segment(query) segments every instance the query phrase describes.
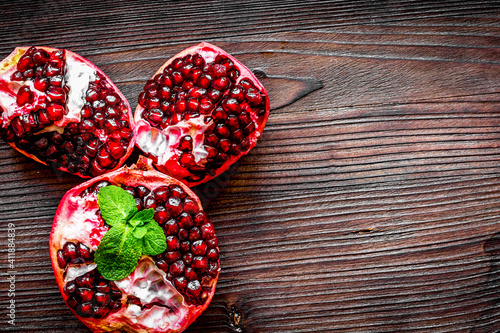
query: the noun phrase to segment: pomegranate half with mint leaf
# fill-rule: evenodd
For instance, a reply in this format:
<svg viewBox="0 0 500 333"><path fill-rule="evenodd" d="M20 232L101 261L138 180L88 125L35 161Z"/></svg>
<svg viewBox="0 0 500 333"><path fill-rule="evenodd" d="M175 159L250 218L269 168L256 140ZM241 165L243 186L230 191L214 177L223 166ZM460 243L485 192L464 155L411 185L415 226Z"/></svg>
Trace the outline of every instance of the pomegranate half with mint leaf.
<svg viewBox="0 0 500 333"><path fill-rule="evenodd" d="M97 67L79 55L67 50L33 46L16 48L9 56L0 63L0 136L11 146L25 155L39 162L85 178L96 176L120 167L131 153L135 142L133 135L134 124L131 109L126 99L112 81Z"/></svg>
<svg viewBox="0 0 500 333"><path fill-rule="evenodd" d="M183 181L191 187L209 180L224 172L237 160L255 146L258 138L262 132L269 116L270 104L266 90L251 71L227 52L209 43L201 43L183 51L167 61L147 83L139 96L137 108L134 115L136 124L136 145L149 157L153 159L156 167L161 171Z"/></svg>
<svg viewBox="0 0 500 333"><path fill-rule="evenodd" d="M150 161L141 157L137 165L121 168L94 178L68 191L60 202L55 216L49 243L51 260L56 280L65 302L78 318L94 332L181 332L195 320L208 306L214 294L220 268L218 244L213 225L207 218L197 197L185 184L153 169Z"/></svg>

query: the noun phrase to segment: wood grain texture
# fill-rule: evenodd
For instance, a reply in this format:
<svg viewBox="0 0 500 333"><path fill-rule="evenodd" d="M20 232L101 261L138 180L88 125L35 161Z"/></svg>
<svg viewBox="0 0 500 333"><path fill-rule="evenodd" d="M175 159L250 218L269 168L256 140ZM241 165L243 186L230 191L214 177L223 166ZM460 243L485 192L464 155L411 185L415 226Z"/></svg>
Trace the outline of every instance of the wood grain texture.
<svg viewBox="0 0 500 333"><path fill-rule="evenodd" d="M68 48L90 59L112 78L135 108L138 95L144 83L166 59L188 46L204 39L226 49L258 74L269 91L273 107L268 124L256 148L231 171L219 179L196 189L202 196L219 238L222 270L214 301L187 332L240 332L251 333L298 332L426 332L481 333L500 332L500 8L495 1L388 2L382 1L163 1L86 1L2 2L0 24L0 57L6 57L16 45L36 44ZM57 204L65 192L82 180L46 168L16 153L0 142L0 331L13 332L89 332L64 306L50 267L47 241ZM16 224L16 326L7 325L7 224Z"/></svg>

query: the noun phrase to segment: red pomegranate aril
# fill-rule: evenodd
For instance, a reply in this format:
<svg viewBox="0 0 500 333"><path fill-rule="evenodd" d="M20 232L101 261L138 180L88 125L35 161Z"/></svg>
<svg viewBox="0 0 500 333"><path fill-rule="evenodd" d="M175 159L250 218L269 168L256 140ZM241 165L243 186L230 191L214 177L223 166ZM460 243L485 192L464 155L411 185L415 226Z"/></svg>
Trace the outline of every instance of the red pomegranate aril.
<svg viewBox="0 0 500 333"><path fill-rule="evenodd" d="M172 279L172 283L173 282L176 289L182 292L185 292L188 282L186 278L182 276L177 276Z"/></svg>
<svg viewBox="0 0 500 333"><path fill-rule="evenodd" d="M178 149L182 151L187 151L192 150L193 146L193 140L191 136L189 135L187 135L180 138L179 143Z"/></svg>
<svg viewBox="0 0 500 333"><path fill-rule="evenodd" d="M92 307L91 303L84 303L78 305L76 311L78 315L84 318L90 317L92 313Z"/></svg>
<svg viewBox="0 0 500 333"><path fill-rule="evenodd" d="M170 218L170 216L166 210L164 209L166 208L159 206L161 207L157 207L155 211L154 219L158 224L163 225L164 225L166 221Z"/></svg>
<svg viewBox="0 0 500 333"><path fill-rule="evenodd" d="M218 252L217 248L211 248L206 252L206 256L209 260L214 261L218 260L219 256L219 252Z"/></svg>
<svg viewBox="0 0 500 333"><path fill-rule="evenodd" d="M143 199L151 193L151 190L150 190L145 186L140 185L136 187L136 194L142 199Z"/></svg>
<svg viewBox="0 0 500 333"><path fill-rule="evenodd" d="M179 231L178 235L180 240L184 241L182 242L181 243L181 249L183 252L187 252L188 251L190 247L190 243L187 241L188 242L183 242L188 238L189 234L189 231L183 228L180 228Z"/></svg>
<svg viewBox="0 0 500 333"><path fill-rule="evenodd" d="M88 247L80 242L78 242L76 247L77 255L84 261L89 261L93 260L93 255Z"/></svg>
<svg viewBox="0 0 500 333"><path fill-rule="evenodd" d="M28 86L25 86L20 88L17 94L16 101L19 106L23 106L25 104L30 104L34 102L34 96L33 92L31 92Z"/></svg>
<svg viewBox="0 0 500 333"><path fill-rule="evenodd" d="M96 293L94 297L95 297L95 303L101 306L106 306L110 303L111 299L109 295L104 293Z"/></svg>
<svg viewBox="0 0 500 333"><path fill-rule="evenodd" d="M180 228L179 227L176 220L175 219L171 219L166 222L165 223L164 228L166 236L167 235L174 235L178 234Z"/></svg>
<svg viewBox="0 0 500 333"><path fill-rule="evenodd" d="M191 250L194 255L204 256L207 251L207 244L202 240L198 240L194 242L193 242L191 246Z"/></svg>
<svg viewBox="0 0 500 333"><path fill-rule="evenodd" d="M196 165L195 159L192 153L185 153L180 156L179 161L180 165L187 167Z"/></svg>
<svg viewBox="0 0 500 333"><path fill-rule="evenodd" d="M53 103L64 104L66 101L66 94L62 88L53 86L48 89L47 93L48 101Z"/></svg>
<svg viewBox="0 0 500 333"><path fill-rule="evenodd" d="M86 288L80 288L78 292L78 295L82 303L83 302L87 302L91 301L94 296L94 292L90 289Z"/></svg>
<svg viewBox="0 0 500 333"><path fill-rule="evenodd" d="M195 256L193 259L192 263L192 267L198 271L198 272L203 273L208 269L208 260L206 257L200 256Z"/></svg>
<svg viewBox="0 0 500 333"><path fill-rule="evenodd" d="M223 124L217 124L215 128L215 132L219 137L223 138L227 138L229 137L231 133L229 129Z"/></svg>
<svg viewBox="0 0 500 333"><path fill-rule="evenodd" d="M179 227L185 229L189 230L190 229L194 226L193 220L190 214L186 213L187 212L182 212L177 218Z"/></svg>
<svg viewBox="0 0 500 333"><path fill-rule="evenodd" d="M49 86L49 82L48 78L38 77L36 77L34 81L34 88L40 91L45 92Z"/></svg>
<svg viewBox="0 0 500 333"><path fill-rule="evenodd" d="M76 258L77 256L77 249L75 244L71 242L69 242L64 245L62 250L63 254L66 259L67 260L71 260Z"/></svg>
<svg viewBox="0 0 500 333"><path fill-rule="evenodd" d="M201 233L198 227L194 226L189 232L189 241L193 242L202 238L201 235Z"/></svg>
<svg viewBox="0 0 500 333"><path fill-rule="evenodd" d="M66 267L67 263L66 261L62 250L58 250L57 253L57 259L59 267L62 268Z"/></svg>
<svg viewBox="0 0 500 333"><path fill-rule="evenodd" d="M167 262L167 263L171 264L177 261L181 258L181 253L178 251L169 251L165 253L164 258Z"/></svg>
<svg viewBox="0 0 500 333"><path fill-rule="evenodd" d="M106 317L108 315L109 311L108 309L104 307L94 306L92 310L92 317L98 319Z"/></svg>
<svg viewBox="0 0 500 333"><path fill-rule="evenodd" d="M195 270L190 267L187 267L185 270L184 274L185 278L189 281L198 279L198 275L195 271Z"/></svg>
<svg viewBox="0 0 500 333"><path fill-rule="evenodd" d="M68 296L69 296L77 291L77 286L73 279L72 281L69 281L64 287L64 293ZM63 268L62 266L61 268Z"/></svg>
<svg viewBox="0 0 500 333"><path fill-rule="evenodd" d="M196 214L199 210L198 206L195 201L189 198L186 198L183 205L184 211L189 214Z"/></svg>
<svg viewBox="0 0 500 333"><path fill-rule="evenodd" d="M201 286L200 282L197 280L192 280L187 284L186 291L187 296L191 298L195 298L199 296L202 289Z"/></svg>
<svg viewBox="0 0 500 333"><path fill-rule="evenodd" d="M205 213L202 211L195 215L194 222L196 226L200 226L208 223L209 222L207 217Z"/></svg>
<svg viewBox="0 0 500 333"><path fill-rule="evenodd" d="M170 251L175 251L179 250L180 246L180 242L178 238L175 236L167 236L166 240L167 244L167 250Z"/></svg>
<svg viewBox="0 0 500 333"><path fill-rule="evenodd" d="M188 252L183 255L182 260L184 261L186 265L191 265L193 257L193 254ZM190 267L189 268L190 270Z"/></svg>
<svg viewBox="0 0 500 333"><path fill-rule="evenodd" d="M183 274L185 269L185 265L183 261L182 260L178 260L172 264L169 269L169 272L174 276L178 276Z"/></svg>
<svg viewBox="0 0 500 333"><path fill-rule="evenodd" d="M209 239L213 237L215 235L215 231L212 223L208 222L207 222L200 227L201 234L204 240L205 239Z"/></svg>

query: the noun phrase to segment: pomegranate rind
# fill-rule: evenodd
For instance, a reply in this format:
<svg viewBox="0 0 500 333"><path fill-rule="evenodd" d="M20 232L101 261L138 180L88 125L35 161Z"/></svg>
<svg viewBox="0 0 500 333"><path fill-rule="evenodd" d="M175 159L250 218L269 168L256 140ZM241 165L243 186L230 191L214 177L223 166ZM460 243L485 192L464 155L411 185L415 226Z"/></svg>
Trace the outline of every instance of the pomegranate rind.
<svg viewBox="0 0 500 333"><path fill-rule="evenodd" d="M258 139L262 133L269 117L270 109L270 102L267 91L263 85L249 69L234 57L222 49L205 41L199 44L188 48L182 51L165 62L152 77L160 73L176 59L188 55L201 54L205 60L207 58L214 59L218 54L226 57L232 61L241 73L234 84L238 84L243 79L250 80L254 85L265 97L264 114L259 117L252 115L252 119L256 124L256 130L248 137L250 144L248 149L244 150L239 154L230 158L211 175L207 174L204 178L198 181L191 181L184 179L192 175L188 170L179 164L177 154L165 161L158 161L158 156L147 149L147 145L141 145L140 138L150 131L150 135L154 140L158 135L160 130L154 127L141 117L146 108L138 104L134 114L135 126L136 145L146 155L154 161L154 165L158 170L175 178L179 179L190 187L204 183L218 176L226 171L238 160L243 156L249 153L256 144ZM194 124L193 127L200 129L201 124ZM228 95L226 90L224 95Z"/></svg>
<svg viewBox="0 0 500 333"><path fill-rule="evenodd" d="M108 181L113 184L134 185L146 184L150 189L165 185L180 185L188 195L196 201L198 208L202 211L202 205L196 194L180 181L155 170L150 160L141 156L137 164L130 167L125 166L119 169L91 179L69 190L63 197L58 207L55 215L49 240L49 250L51 262L56 282L63 298L66 303L68 297L64 292L64 270L59 267L57 256L57 251L62 248L65 241L72 241L89 242L88 231L82 231L81 235L73 233L73 238L66 238L64 234L65 226L69 223L78 223L82 225L90 220L86 217L75 213L75 207L83 203L79 195L93 184L102 181ZM219 271L213 280L213 285L205 302L200 305L188 304L183 300L183 304L187 311L182 321L177 323L174 328L160 329L153 329L139 325L123 318L122 314L125 310L125 298L122 299L122 309L115 313L111 313L103 319L85 318L80 317L74 310L68 307L75 315L81 321L95 333L120 331L144 333L158 332L163 333L174 333L183 331L196 320L199 315L208 307L214 295L219 273ZM90 242L88 245L94 252L98 244ZM97 230L98 237L102 238L106 230ZM142 256L140 262L153 260L147 256ZM131 275L136 274L137 268ZM75 226L71 225L72 232ZM120 281L125 281L128 277ZM220 267L220 258L218 262Z"/></svg>
<svg viewBox="0 0 500 333"><path fill-rule="evenodd" d="M31 46L24 46L22 47L16 47L13 52L0 62L0 106L3 110L0 116L0 128L6 128L12 119L21 115L26 114L35 109L37 103L33 103L33 108L18 107L15 103L11 104L6 104L6 99L2 98L2 95L11 97L15 100L16 95L12 89L19 88L20 84L10 80L11 74L15 72L18 61L26 52ZM83 57L69 50L64 50L66 55L66 59L70 58L87 66L101 75L120 97L126 109L131 130L134 131L135 126L131 107L127 99L110 78L99 68L90 61ZM68 109L68 114L64 116L62 120L53 123L61 128L71 122L78 122L80 119L80 109ZM135 145L135 135L130 141L124 155L118 161L115 167L107 171L112 171L121 167L127 158L131 155ZM7 144L22 154L44 165L48 165L48 163L16 146L14 142L7 142ZM59 167L58 170L70 173L78 176L82 178L92 178L88 175L83 175L79 172L75 173L69 172L65 167ZM43 46L34 46L38 49L42 49L50 53L61 49Z"/></svg>

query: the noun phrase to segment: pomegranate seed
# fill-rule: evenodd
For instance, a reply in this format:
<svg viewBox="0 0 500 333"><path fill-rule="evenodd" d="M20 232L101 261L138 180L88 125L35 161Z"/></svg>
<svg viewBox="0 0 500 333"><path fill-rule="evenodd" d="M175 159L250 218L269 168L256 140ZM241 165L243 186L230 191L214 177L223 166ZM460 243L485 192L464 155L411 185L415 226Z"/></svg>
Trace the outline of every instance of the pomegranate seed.
<svg viewBox="0 0 500 333"><path fill-rule="evenodd" d="M241 147L239 144L232 143L230 147L229 152L230 153L233 155L237 156L238 155L242 152Z"/></svg>
<svg viewBox="0 0 500 333"><path fill-rule="evenodd" d="M180 185L170 185L169 188L172 197L174 197L184 199L187 195L187 194Z"/></svg>
<svg viewBox="0 0 500 333"><path fill-rule="evenodd" d="M207 240L206 238L206 242L209 248L217 248L218 246L218 241L216 237L214 237Z"/></svg>
<svg viewBox="0 0 500 333"><path fill-rule="evenodd" d="M226 112L221 108L223 107L218 106L214 111L212 115L213 119L217 122L221 123L225 121L226 120L228 116Z"/></svg>
<svg viewBox="0 0 500 333"><path fill-rule="evenodd" d="M74 280L67 282L63 289L64 293L68 296L76 292L77 288L77 286Z"/></svg>
<svg viewBox="0 0 500 333"><path fill-rule="evenodd" d="M76 310L77 314L81 317L86 318L90 317L92 313L92 307L91 303L84 303L78 305Z"/></svg>
<svg viewBox="0 0 500 333"><path fill-rule="evenodd" d="M193 242L191 246L191 250L194 255L203 256L207 251L207 244L202 240L198 240L194 242Z"/></svg>
<svg viewBox="0 0 500 333"><path fill-rule="evenodd" d="M198 271L198 272L203 273L208 269L208 260L206 257L200 256L195 256L193 259L192 263L192 267Z"/></svg>
<svg viewBox="0 0 500 333"><path fill-rule="evenodd" d="M71 297L67 299L67 303L69 307L75 309L78 304L77 300L73 297Z"/></svg>
<svg viewBox="0 0 500 333"><path fill-rule="evenodd" d="M153 197L149 197L144 200L144 209L148 209L153 208L154 210L157 206L157 203L155 199Z"/></svg>
<svg viewBox="0 0 500 333"><path fill-rule="evenodd" d="M30 104L34 102L34 95L30 90L28 86L24 86L19 89L19 90L17 94L16 101L19 106L21 106L25 104Z"/></svg>
<svg viewBox="0 0 500 333"><path fill-rule="evenodd" d="M245 98L244 93L245 92L243 88L239 86L235 86L230 92L230 97L234 97L229 99L236 99L237 102L243 102Z"/></svg>
<svg viewBox="0 0 500 333"><path fill-rule="evenodd" d="M182 211L183 207L182 209L181 199L180 199L176 197L173 197L169 198L166 204L166 208L168 212L172 217L176 217L179 216Z"/></svg>
<svg viewBox="0 0 500 333"><path fill-rule="evenodd" d="M65 243L62 250L65 258L67 262L69 262L77 258L77 249L75 244L71 242L66 242L68 243Z"/></svg>
<svg viewBox="0 0 500 333"><path fill-rule="evenodd" d="M186 135L186 136L181 137L179 141L178 149L182 151L188 151L192 150L193 146L193 141L191 136L190 135Z"/></svg>
<svg viewBox="0 0 500 333"><path fill-rule="evenodd" d="M185 269L185 265L183 261L182 260L178 260L172 264L169 268L169 272L174 276L178 276L183 274Z"/></svg>
<svg viewBox="0 0 500 333"><path fill-rule="evenodd" d="M217 124L215 128L215 132L219 137L224 138L228 138L230 135L231 134L228 128L223 124Z"/></svg>
<svg viewBox="0 0 500 333"><path fill-rule="evenodd" d="M217 249L218 248L211 248L206 252L206 256L209 260L213 260L214 261L219 259L219 253Z"/></svg>
<svg viewBox="0 0 500 333"><path fill-rule="evenodd" d="M179 231L179 227L176 220L172 219L171 219L167 221L164 226L165 234L168 235L176 235Z"/></svg>
<svg viewBox="0 0 500 333"><path fill-rule="evenodd" d="M33 61L29 55L25 54L19 58L17 65L17 69L21 72L34 67Z"/></svg>
<svg viewBox="0 0 500 333"><path fill-rule="evenodd" d="M125 154L126 150L122 143L120 141L110 140L107 144L107 150L110 154L115 160L118 160Z"/></svg>
<svg viewBox="0 0 500 333"><path fill-rule="evenodd" d="M11 76L11 80L14 81L24 81L25 79L24 75L21 72L18 71L14 72Z"/></svg>
<svg viewBox="0 0 500 333"><path fill-rule="evenodd" d="M190 198L186 198L183 205L184 209L185 212L189 214L194 214L198 212L199 210L199 208L196 202Z"/></svg>
<svg viewBox="0 0 500 333"><path fill-rule="evenodd" d="M62 88L58 87L52 87L48 89L47 93L47 97L49 101L54 103L65 104L66 100L66 94Z"/></svg>
<svg viewBox="0 0 500 333"><path fill-rule="evenodd" d="M76 278L75 280L76 284L80 287L88 288L92 288L93 280L89 273L87 273L83 275Z"/></svg>
<svg viewBox="0 0 500 333"><path fill-rule="evenodd" d="M209 275L213 277L217 276L219 269L219 265L218 261L212 261L209 263L209 267L207 272L208 274ZM212 280L207 277L207 282L206 286L209 287L211 286Z"/></svg>
<svg viewBox="0 0 500 333"><path fill-rule="evenodd" d="M76 247L77 255L80 258L85 262L85 261L89 261L93 260L93 255L90 249L85 245L79 242Z"/></svg>
<svg viewBox="0 0 500 333"><path fill-rule="evenodd" d="M165 209L165 208L160 206L156 208L154 218L157 223L161 225L163 225L170 217L170 216L166 210Z"/></svg>
<svg viewBox="0 0 500 333"><path fill-rule="evenodd" d="M188 282L186 278L181 276L178 276L172 279L172 280L176 289L180 292L184 293L186 289Z"/></svg>
<svg viewBox="0 0 500 333"><path fill-rule="evenodd" d="M170 251L174 251L179 250L180 246L180 242L178 238L174 236L167 236L166 240L167 246L167 250Z"/></svg>
<svg viewBox="0 0 500 333"><path fill-rule="evenodd" d="M230 83L231 83L228 77L224 76L214 80L212 83L212 87L218 90L224 91L225 90L229 87Z"/></svg>
<svg viewBox="0 0 500 333"><path fill-rule="evenodd" d="M208 239L214 237L215 233L215 231L212 223L211 222L207 222L200 227L201 234L204 240Z"/></svg>
<svg viewBox="0 0 500 333"><path fill-rule="evenodd" d="M183 76L182 75L179 71L174 71L170 74L172 75L172 80L175 85L181 85L181 84L184 80Z"/></svg>
<svg viewBox="0 0 500 333"><path fill-rule="evenodd" d="M193 242L194 241L198 240L202 238L201 235L200 231L198 227L193 227L189 232L189 241Z"/></svg>
<svg viewBox="0 0 500 333"><path fill-rule="evenodd" d="M157 94L161 99L166 100L170 99L171 95L171 91L169 87L165 85L158 88Z"/></svg>
<svg viewBox="0 0 500 333"><path fill-rule="evenodd" d="M186 291L186 295L191 298L194 298L198 297L201 291L201 285L199 281L197 280L192 280L187 284Z"/></svg>
<svg viewBox="0 0 500 333"><path fill-rule="evenodd" d="M118 105L121 101L121 99L117 93L111 92L113 93L110 93L105 96L105 100L106 102L109 106L113 106Z"/></svg>
<svg viewBox="0 0 500 333"><path fill-rule="evenodd" d="M80 288L78 292L78 295L82 302L87 302L91 301L94 296L94 292L92 290L85 288Z"/></svg>
<svg viewBox="0 0 500 333"><path fill-rule="evenodd" d="M92 309L92 317L98 319L103 318L107 316L110 310L105 307L94 306Z"/></svg>
<svg viewBox="0 0 500 333"><path fill-rule="evenodd" d="M94 297L95 303L101 306L107 306L111 300L110 296L108 294L102 293L96 293Z"/></svg>
<svg viewBox="0 0 500 333"><path fill-rule="evenodd" d="M38 66L40 65L44 65L50 58L50 56L47 51L46 51L42 49L37 49L33 54L32 56L34 64Z"/></svg>
<svg viewBox="0 0 500 333"><path fill-rule="evenodd" d="M146 99L145 103L145 107L149 109L151 109L158 108L160 105L160 101L158 97L151 97L147 99Z"/></svg>
<svg viewBox="0 0 500 333"><path fill-rule="evenodd" d="M199 87L203 88L207 89L206 88L210 87L211 81L212 83L212 78L210 75L206 74L202 74L197 80L196 83Z"/></svg>
<svg viewBox="0 0 500 333"><path fill-rule="evenodd" d="M150 121L153 126L157 126L162 121L164 116L163 112L159 109L155 108L150 110L149 113L148 117Z"/></svg>
<svg viewBox="0 0 500 333"><path fill-rule="evenodd" d="M194 223L192 217L188 213L184 212L182 212L178 217L178 224L180 228L189 229L193 227Z"/></svg>
<svg viewBox="0 0 500 333"><path fill-rule="evenodd" d="M197 272L196 274L195 270L190 267L189 267L187 268L186 269L184 275L185 276L187 280L196 280L198 277Z"/></svg>
<svg viewBox="0 0 500 333"><path fill-rule="evenodd" d="M230 114L227 119L226 124L229 128L233 131L239 128L239 124L237 116L233 114Z"/></svg>
<svg viewBox="0 0 500 333"><path fill-rule="evenodd" d="M191 265L193 257L193 254L191 253L185 253L182 258L183 260L186 264L187 265Z"/></svg>
<svg viewBox="0 0 500 333"><path fill-rule="evenodd" d="M67 263L64 257L62 250L58 250L57 253L57 259L59 267L63 269L66 265Z"/></svg>
<svg viewBox="0 0 500 333"><path fill-rule="evenodd" d="M114 161L107 151L102 147L97 155L97 160L100 166L104 167L102 168L107 168L112 165Z"/></svg>
<svg viewBox="0 0 500 333"><path fill-rule="evenodd" d="M231 133L231 140L232 138L233 142L239 143L246 137L241 129L238 129Z"/></svg>
<svg viewBox="0 0 500 333"><path fill-rule="evenodd" d="M235 98L226 98L222 103L222 105L223 109L229 113L239 113L241 110L240 106L238 102Z"/></svg>
<svg viewBox="0 0 500 333"><path fill-rule="evenodd" d="M222 96L222 92L216 89L208 89L207 94L207 95L214 103L218 101L221 97Z"/></svg>
<svg viewBox="0 0 500 333"><path fill-rule="evenodd" d="M155 262L157 267L166 272L167 272L169 268L169 264L164 259L160 259Z"/></svg>
<svg viewBox="0 0 500 333"><path fill-rule="evenodd" d="M194 221L195 225L198 226L205 225L203 224L209 223L208 219L204 211L201 211L195 216Z"/></svg>
<svg viewBox="0 0 500 333"><path fill-rule="evenodd" d="M188 167L196 165L195 159L192 153L184 153L180 156L179 161L180 165L184 167Z"/></svg>
<svg viewBox="0 0 500 333"><path fill-rule="evenodd" d="M249 135L255 131L255 124L252 122L248 124L243 130L243 132L247 135Z"/></svg>
<svg viewBox="0 0 500 333"><path fill-rule="evenodd" d="M146 187L141 185L140 185L136 187L136 194L142 199L143 199L152 192Z"/></svg>
<svg viewBox="0 0 500 333"><path fill-rule="evenodd" d="M63 83L63 76L61 75L56 75L50 78L50 85L57 87L61 87Z"/></svg>
<svg viewBox="0 0 500 333"><path fill-rule="evenodd" d="M40 91L45 92L49 86L49 80L46 78L41 77L37 77L34 81L34 88Z"/></svg>
<svg viewBox="0 0 500 333"><path fill-rule="evenodd" d="M183 241L187 239L189 235L189 231L185 229L181 228L179 231L178 235L180 240L184 240ZM190 243L189 242L181 242L181 249L183 252L187 252L188 251L190 247ZM187 243L187 245L185 244Z"/></svg>
<svg viewBox="0 0 500 333"><path fill-rule="evenodd" d="M228 152L231 146L231 144L230 140L226 139L221 139L218 144L218 148L221 152L226 153Z"/></svg>

